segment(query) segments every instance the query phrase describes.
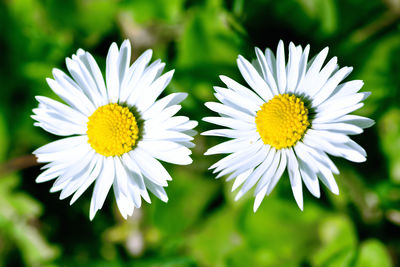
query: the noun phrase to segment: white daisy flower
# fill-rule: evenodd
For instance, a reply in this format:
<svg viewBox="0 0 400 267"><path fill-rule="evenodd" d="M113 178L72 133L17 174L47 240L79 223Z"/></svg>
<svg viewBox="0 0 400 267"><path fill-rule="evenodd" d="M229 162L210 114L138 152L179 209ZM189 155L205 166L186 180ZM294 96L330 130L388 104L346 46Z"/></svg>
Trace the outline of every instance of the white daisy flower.
<svg viewBox="0 0 400 267"><path fill-rule="evenodd" d="M38 176L35 182L45 182L56 178L50 192L61 191L60 199L64 199L72 195L71 204L75 202L90 185L95 182L90 208L90 220L94 218L97 211L101 208L112 185L118 206L123 218L132 215L134 208L141 207L141 198L150 203L149 195L147 189L164 202L168 200L165 190L168 181L172 179L159 160L175 164L185 165L193 162L190 158L194 129L197 123L183 116L174 116L182 107L178 104L188 95L184 93L174 93L157 100L172 78L174 70L161 75L165 64L158 60L149 65L153 50L146 50L130 67L131 47L129 40L125 40L119 50L115 42L110 46L106 61L106 82L104 82L101 71L91 54L80 49L70 58L66 58L66 64L72 78L57 69L53 70L54 79L47 79L49 86L66 104L41 96L36 97L40 106L32 111L36 114L31 117L36 120L35 125L53 134L67 137L48 144L32 152L37 156L38 162L49 163L43 167L45 171Z"/></svg>
<svg viewBox="0 0 400 267"><path fill-rule="evenodd" d="M229 154L209 168L219 173L217 178L230 173L228 180L235 179L232 191L243 185L236 196L236 200L243 196L249 189L256 185L254 211L258 209L265 195L269 195L287 168L294 197L301 211L303 207L302 181L315 197L320 197L319 179L335 194L340 193L332 173L339 174L338 169L328 156L328 154L356 162L366 161L366 151L347 136L362 133L363 129L374 125L373 120L360 116L348 114L362 107L362 102L370 93L364 92L358 93L364 83L360 79L341 83L352 71L351 67L338 68L336 56L322 68L328 53L328 48L323 49L313 60L308 61L309 47L296 46L290 42L288 62L285 61L284 43L280 41L277 50L277 58L269 48L264 53L256 47L257 60L252 64L240 55L237 61L239 69L250 89L225 76L220 77L228 88L215 87L215 96L221 103L209 102L205 104L208 108L220 114L220 117L205 117L205 121L228 128L206 131L203 135L219 136L233 139L210 148L205 154Z"/></svg>

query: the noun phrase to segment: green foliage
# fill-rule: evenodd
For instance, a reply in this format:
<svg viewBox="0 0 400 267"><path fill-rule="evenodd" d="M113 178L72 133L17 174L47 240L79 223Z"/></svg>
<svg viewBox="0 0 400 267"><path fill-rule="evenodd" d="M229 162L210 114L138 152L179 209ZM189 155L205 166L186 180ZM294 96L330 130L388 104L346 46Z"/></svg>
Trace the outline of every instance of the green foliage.
<svg viewBox="0 0 400 267"><path fill-rule="evenodd" d="M360 249L356 264L357 267L360 266L368 267L373 266L378 266L387 267L392 266L391 260L388 252L385 246L379 240L371 239L363 242Z"/></svg>
<svg viewBox="0 0 400 267"><path fill-rule="evenodd" d="M0 108L0 266L286 266L394 266L400 263L400 246L397 235L400 225L400 44L399 1L368 0L177 0L131 1L79 0L67 1L14 0L0 2L0 47L2 51L0 70L1 91ZM337 56L340 66L354 66L354 72L348 79L362 79L365 84L363 90L372 93L358 113L373 118L377 125L354 138L368 152L368 162L361 164L349 163L339 159L334 160L342 174L336 176L340 190L339 197L330 193L321 186L321 199L315 199L305 192L305 209L302 213L295 204L287 177L283 177L272 194L264 200L256 214L252 211L253 199L250 192L240 202L235 202L230 183L217 179L207 168L220 157L203 155L204 151L219 140L197 136L193 153L194 163L186 167L166 165L173 179L166 188L170 202L164 203L152 197L152 204L145 204L127 222L121 218L111 192L103 208L91 223L88 218L91 189L72 206L47 191L51 185L34 183L40 166L23 169L25 165L10 165L11 160L29 154L38 147L56 138L33 126L31 111L37 104L33 96L42 95L57 98L45 82L55 67L65 71L65 59L81 48L91 52L104 72L105 55L111 42L121 43L126 37L131 40L135 58L145 49L153 48L155 56L166 62L166 69L177 69L167 92L185 91L190 94L183 104L182 113L200 122L197 130L201 132L211 127L200 119L211 114L202 103L214 99L212 86L222 86L219 75L227 75L244 84L236 65L236 58L240 54L250 59L255 58L254 47L275 49L279 39L304 46L311 44L311 58L323 47L330 46L329 57Z"/></svg>
<svg viewBox="0 0 400 267"><path fill-rule="evenodd" d="M33 265L47 263L54 259L58 255L58 251L56 247L48 243L43 237L34 224L39 222L37 220L42 211L41 204L25 193L21 192L16 192L15 188L18 184L19 180L19 176L13 175L1 178L0 183L0 238L1 242L0 251L0 259L3 263L9 260L10 251L16 246L20 252L23 262L29 265Z"/></svg>
<svg viewBox="0 0 400 267"><path fill-rule="evenodd" d="M398 184L400 183L400 156L398 152L400 149L400 138L399 140L400 132L400 109L391 109L381 119L379 127L381 136L382 148L387 156L387 160L388 168L390 175L391 179Z"/></svg>

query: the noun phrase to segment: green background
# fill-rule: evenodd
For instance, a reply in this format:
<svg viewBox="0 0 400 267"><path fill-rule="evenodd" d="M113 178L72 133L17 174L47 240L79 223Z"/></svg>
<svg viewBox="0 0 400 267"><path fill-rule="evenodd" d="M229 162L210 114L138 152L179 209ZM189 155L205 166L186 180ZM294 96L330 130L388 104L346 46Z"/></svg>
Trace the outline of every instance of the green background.
<svg viewBox="0 0 400 267"><path fill-rule="evenodd" d="M5 0L0 3L0 266L384 266L400 265L400 0L256 0L204 0L101 1ZM156 57L166 62L166 70L175 69L175 76L165 92L189 92L189 97L184 101L181 113L200 122L197 130L201 132L213 127L200 119L213 114L204 107L204 102L214 100L212 85L224 86L217 76L224 74L244 84L236 65L238 53L249 59L255 58L254 47L275 49L279 40L311 46L311 57L326 46L330 47L329 57L337 56L340 66L355 66L348 79L362 79L365 83L363 90L373 92L358 114L374 119L377 124L353 139L365 148L368 154L367 162L359 164L334 158L342 174L335 176L341 193L337 197L324 188L319 200L306 191L304 212L299 210L292 195L288 178L284 175L271 195L264 200L256 214L252 211L253 198L250 192L239 201L234 203L231 182L225 183L224 178L216 180L207 168L222 156L202 156L206 149L222 141L217 138L196 136L193 152L194 163L188 166L165 165L174 179L166 188L170 201L166 204L152 196L152 204L145 203L128 221L121 218L111 190L104 206L91 223L88 218L91 188L71 207L68 200L58 201L59 194L48 193L52 183L36 184L35 179L41 171L30 154L33 150L57 138L34 126L30 116L37 105L34 95L54 96L45 81L54 66L66 71L65 59L81 48L91 52L104 71L107 51L112 41L121 44L126 37L132 41L134 58L147 48L152 48Z"/></svg>

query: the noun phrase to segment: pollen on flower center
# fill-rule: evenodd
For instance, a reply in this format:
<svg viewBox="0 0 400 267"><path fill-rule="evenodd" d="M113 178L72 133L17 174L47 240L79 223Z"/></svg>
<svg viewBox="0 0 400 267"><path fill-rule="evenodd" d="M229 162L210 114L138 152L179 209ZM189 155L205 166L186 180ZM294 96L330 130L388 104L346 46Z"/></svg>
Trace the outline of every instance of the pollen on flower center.
<svg viewBox="0 0 400 267"><path fill-rule="evenodd" d="M109 104L99 107L88 119L87 128L88 142L95 151L100 154L106 156L119 156L130 151L135 144L138 138L138 126L135 117L129 109L114 103L113 104Z"/></svg>
<svg viewBox="0 0 400 267"><path fill-rule="evenodd" d="M257 130L265 144L268 144L278 149L290 147L295 145L295 143L301 139L310 124L308 120L308 110L303 101L294 95L284 94L274 95L272 99L262 105L260 110L257 113L255 118Z"/></svg>

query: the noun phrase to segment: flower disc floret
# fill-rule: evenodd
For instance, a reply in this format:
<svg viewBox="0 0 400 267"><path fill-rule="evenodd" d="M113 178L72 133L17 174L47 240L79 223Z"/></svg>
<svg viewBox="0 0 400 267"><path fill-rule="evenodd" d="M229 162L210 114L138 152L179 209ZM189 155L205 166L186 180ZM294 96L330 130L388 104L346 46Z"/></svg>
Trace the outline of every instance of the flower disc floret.
<svg viewBox="0 0 400 267"><path fill-rule="evenodd" d="M87 129L88 141L92 148L98 153L104 156L120 156L125 153L130 151L136 143L139 131L135 116L133 114L128 108L112 103L100 107L88 118Z"/></svg>
<svg viewBox="0 0 400 267"><path fill-rule="evenodd" d="M278 149L280 149L294 146L303 136L310 124L308 118L308 110L304 103L300 98L290 94L280 94L274 96L272 99L262 105L256 116L256 124L257 130L263 142L272 146Z"/></svg>

